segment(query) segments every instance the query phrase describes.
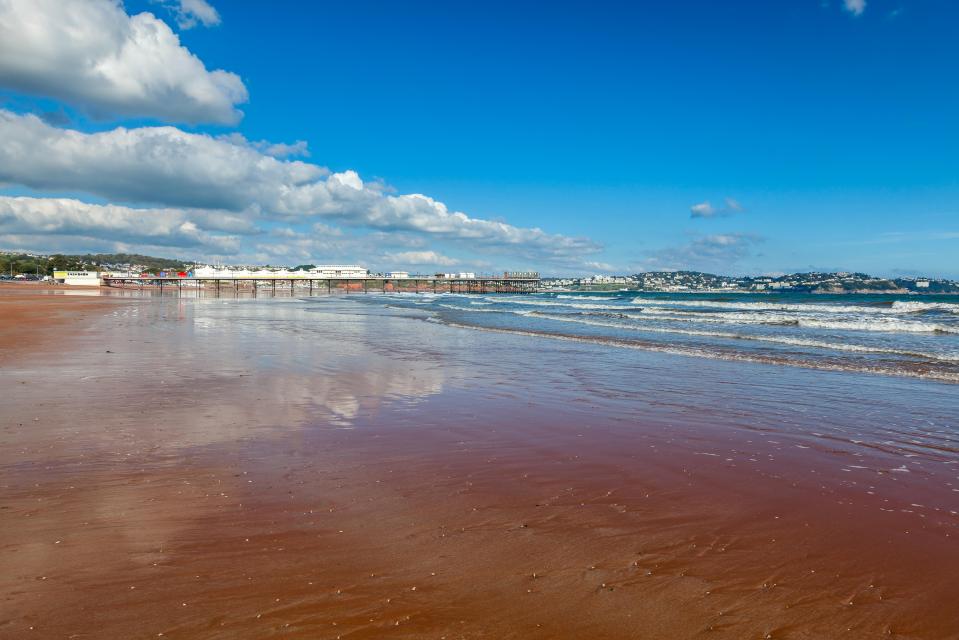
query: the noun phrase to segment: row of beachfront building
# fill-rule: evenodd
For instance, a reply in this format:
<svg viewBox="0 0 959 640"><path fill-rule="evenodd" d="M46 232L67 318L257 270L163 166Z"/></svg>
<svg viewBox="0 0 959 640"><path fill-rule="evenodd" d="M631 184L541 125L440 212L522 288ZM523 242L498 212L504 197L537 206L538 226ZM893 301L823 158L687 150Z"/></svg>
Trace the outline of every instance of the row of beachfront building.
<svg viewBox="0 0 959 640"><path fill-rule="evenodd" d="M292 278L311 279L339 279L381 277L392 279L406 279L411 277L409 272L399 271L371 274L367 268L357 265L322 265L307 269L290 270L282 268L278 269L261 269L255 270L208 266L196 267L191 273L192 277L199 279L210 278L245 278L282 279ZM432 274L426 277L457 279L473 279L477 275L472 272L460 272L458 273L440 273Z"/></svg>
<svg viewBox="0 0 959 640"><path fill-rule="evenodd" d="M164 271L148 274L128 272L60 271L55 272L52 279L65 284L82 285L98 285L103 278L147 278L153 276L164 278L171 277L202 279L353 279L372 278L405 279L413 277L425 277L455 279L475 279L477 274L470 272L448 273L438 273L427 276L412 276L407 271L396 271L373 274L366 268L359 265L342 265L332 264L318 266L307 269L267 268L252 269L211 266L196 266L188 271Z"/></svg>

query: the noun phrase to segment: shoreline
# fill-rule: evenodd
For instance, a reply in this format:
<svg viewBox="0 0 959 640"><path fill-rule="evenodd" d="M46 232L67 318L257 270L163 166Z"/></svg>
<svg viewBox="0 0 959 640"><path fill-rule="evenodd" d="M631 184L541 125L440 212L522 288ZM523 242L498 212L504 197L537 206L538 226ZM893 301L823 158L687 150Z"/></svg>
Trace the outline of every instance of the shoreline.
<svg viewBox="0 0 959 640"><path fill-rule="evenodd" d="M714 397L693 391L725 378L733 363L683 364L667 354L606 354L589 345L525 346L518 339L420 322L332 297L297 305L211 300L47 296L53 300L32 318L30 332L62 326L62 314L84 313L84 332L55 343L30 339L0 363L20 383L0 414L4 520L0 549L1 633L127 637L238 638L282 634L292 637L649 637L851 637L947 638L959 634L950 567L958 559L959 518L948 472L958 453L951 439L905 449L860 446L897 437L874 429L902 422L912 430L938 414L907 416L903 394L932 407L947 396L933 385L875 377L825 387L802 419L771 398L820 379L815 372L743 371L743 382ZM845 385L874 400L885 420L872 425L841 398ZM631 371L635 380L609 380L606 371ZM771 396L757 396L759 384L770 385Z"/></svg>

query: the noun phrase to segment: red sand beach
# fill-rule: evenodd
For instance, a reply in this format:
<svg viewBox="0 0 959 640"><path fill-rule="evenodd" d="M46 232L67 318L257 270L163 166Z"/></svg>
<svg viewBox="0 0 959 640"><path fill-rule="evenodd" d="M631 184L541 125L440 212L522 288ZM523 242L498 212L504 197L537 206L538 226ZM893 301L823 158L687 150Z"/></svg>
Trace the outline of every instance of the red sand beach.
<svg viewBox="0 0 959 640"><path fill-rule="evenodd" d="M958 413L954 385L721 363L654 354L612 355L601 347L529 340L444 327L341 300L299 304L294 300L224 301L55 296L23 289L0 292L0 364L4 386L0 422L0 638L959 638L959 455L950 443L914 437L914 420L954 433Z"/></svg>

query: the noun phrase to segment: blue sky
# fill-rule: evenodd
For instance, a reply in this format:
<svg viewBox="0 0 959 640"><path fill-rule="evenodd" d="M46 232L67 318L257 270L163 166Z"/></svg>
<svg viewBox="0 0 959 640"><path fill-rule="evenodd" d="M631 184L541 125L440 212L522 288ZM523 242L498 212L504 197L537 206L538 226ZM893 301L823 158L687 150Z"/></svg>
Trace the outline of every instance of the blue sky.
<svg viewBox="0 0 959 640"><path fill-rule="evenodd" d="M149 75L128 91L123 67L97 90L98 75L74 91L64 91L62 76L80 51L105 56L95 28L77 44L62 45L63 34L0 50L0 107L23 147L0 141L0 193L22 198L0 213L0 246L80 250L135 249L209 260L287 262L358 261L373 267L421 270L535 268L554 274L689 268L736 274L817 269L959 277L959 87L959 5L943 0L633 3L487 3L464 7L458 3L146 2L89 1L113 7L118 30L144 11L167 24L178 45L201 62L202 73L176 56L156 68L165 90ZM178 178L163 164L111 165L121 134L155 140L146 156L168 159L171 142L148 133L156 126L177 127L176 148L227 140L249 152L243 162L303 163L324 194L301 188L289 165L230 177L196 170ZM38 140L67 161L17 157ZM218 69L236 76L197 94L191 89ZM51 0L48 19L95 25L85 16L60 16ZM144 235L136 229L145 218L167 221ZM234 150L215 148L206 151L222 162ZM104 134L73 142L71 131ZM68 225L52 222L59 212L74 221ZM70 58L59 58L44 48L65 49ZM46 1L23 3L42 13ZM42 128L24 119L42 115Z"/></svg>

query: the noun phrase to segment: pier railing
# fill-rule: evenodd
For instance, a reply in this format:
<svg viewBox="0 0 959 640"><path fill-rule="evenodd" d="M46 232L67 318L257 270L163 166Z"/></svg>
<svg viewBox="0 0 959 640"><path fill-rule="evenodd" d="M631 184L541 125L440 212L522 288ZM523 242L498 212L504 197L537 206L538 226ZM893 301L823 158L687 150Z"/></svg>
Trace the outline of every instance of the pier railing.
<svg viewBox="0 0 959 640"><path fill-rule="evenodd" d="M208 291L218 296L248 292L254 297L264 292L274 296L278 293L305 294L309 295L343 293L450 293L473 294L508 293L530 293L539 289L540 277L518 277L512 276L481 276L469 278L448 278L412 276L407 278L373 277L350 277L328 278L251 276L219 277L106 276L102 278L102 286L126 289L155 289L162 293L166 291L174 291L180 296L184 290Z"/></svg>

